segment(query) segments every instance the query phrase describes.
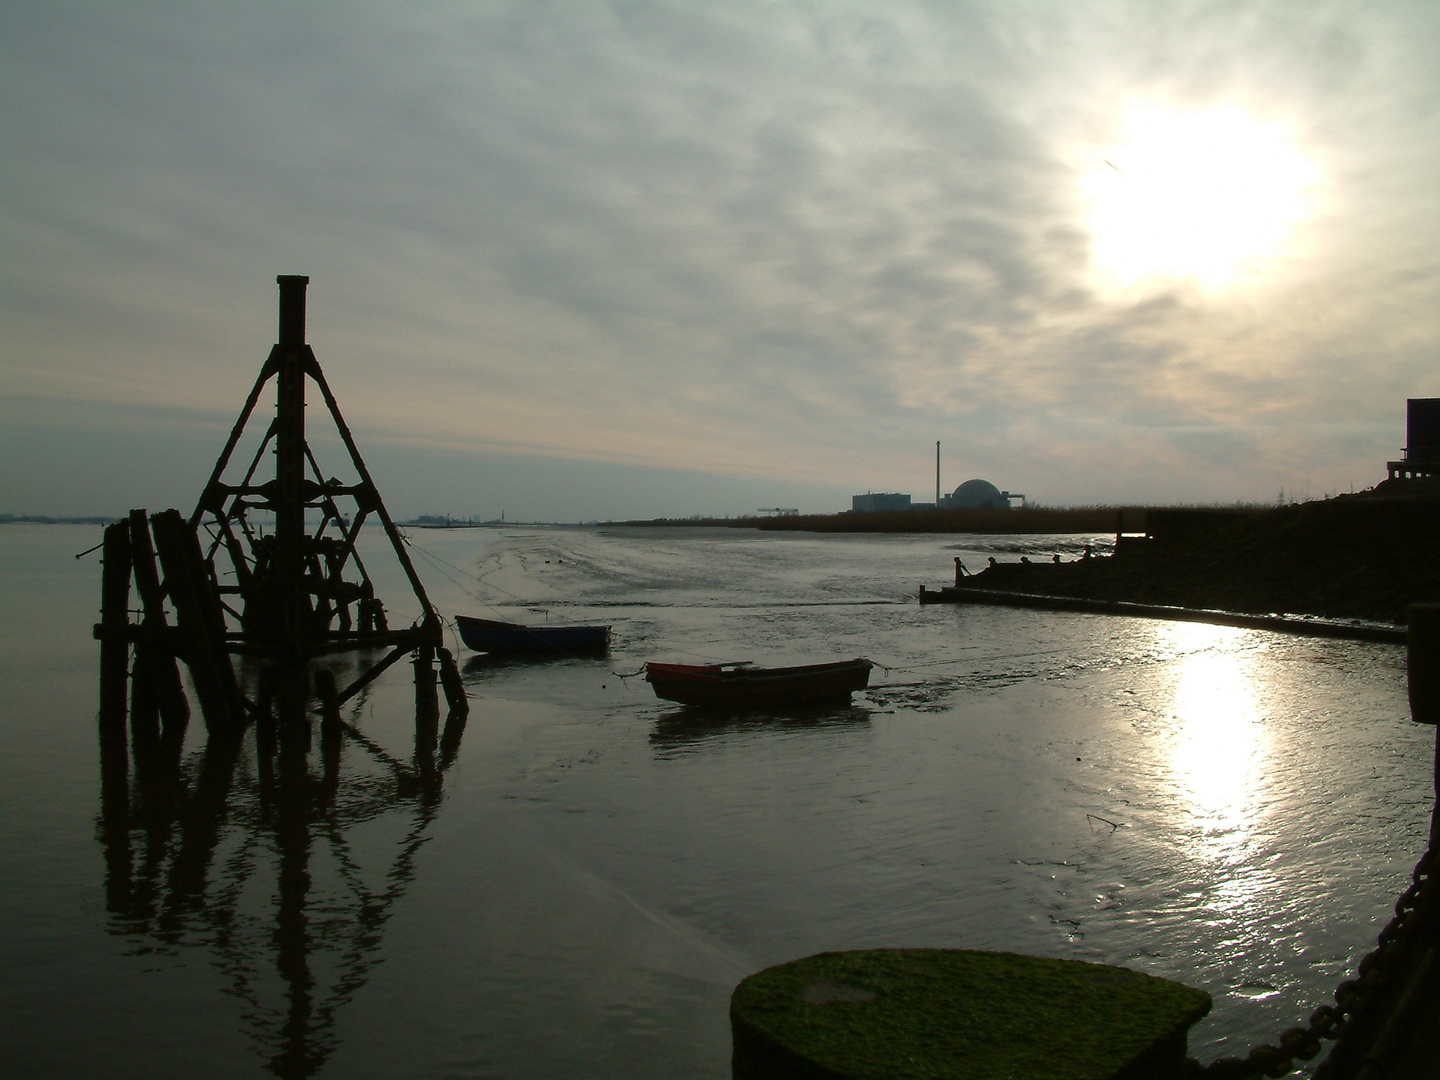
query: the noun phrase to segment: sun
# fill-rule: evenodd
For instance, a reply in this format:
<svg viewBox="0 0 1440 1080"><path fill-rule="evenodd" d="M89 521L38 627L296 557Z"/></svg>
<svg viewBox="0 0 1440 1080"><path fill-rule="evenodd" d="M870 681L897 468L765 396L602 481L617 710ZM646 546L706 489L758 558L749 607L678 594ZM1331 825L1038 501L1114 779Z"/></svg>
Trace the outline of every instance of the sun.
<svg viewBox="0 0 1440 1080"><path fill-rule="evenodd" d="M1123 287L1188 282L1208 290L1222 289L1262 275L1269 261L1282 254L1297 225L1312 216L1311 194L1318 178L1317 165L1296 149L1291 133L1284 124L1263 122L1237 106L1183 112L1154 107L1134 108L1125 119L1126 142L1103 152L1085 181L1095 266L1108 281Z"/></svg>

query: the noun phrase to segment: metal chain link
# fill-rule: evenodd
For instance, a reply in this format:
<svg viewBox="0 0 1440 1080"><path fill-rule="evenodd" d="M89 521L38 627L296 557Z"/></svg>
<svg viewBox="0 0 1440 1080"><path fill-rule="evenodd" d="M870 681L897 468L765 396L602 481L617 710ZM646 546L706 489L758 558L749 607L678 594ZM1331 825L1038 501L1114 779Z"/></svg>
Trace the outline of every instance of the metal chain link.
<svg viewBox="0 0 1440 1080"><path fill-rule="evenodd" d="M1245 1058L1225 1057L1205 1066L1189 1058L1186 1080L1245 1080L1263 1075L1279 1079L1294 1069L1296 1060L1309 1061L1321 1051L1323 1039L1337 1038L1344 1033L1354 1013L1373 998L1388 974L1409 952L1417 938L1418 911L1422 895L1428 895L1440 880L1432 875L1438 855L1432 848L1421 857L1412 874L1412 882L1395 903L1395 915L1378 935L1377 946L1358 963L1359 978L1341 982L1334 994L1336 1005L1324 1005L1314 1011L1306 1027L1292 1027L1279 1034L1279 1047L1266 1044L1255 1046Z"/></svg>

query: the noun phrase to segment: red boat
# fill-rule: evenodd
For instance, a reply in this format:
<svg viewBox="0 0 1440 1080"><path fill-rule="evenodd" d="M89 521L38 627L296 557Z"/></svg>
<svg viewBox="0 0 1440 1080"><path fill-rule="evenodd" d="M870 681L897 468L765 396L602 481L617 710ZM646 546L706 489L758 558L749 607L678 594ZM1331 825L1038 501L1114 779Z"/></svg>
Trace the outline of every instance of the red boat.
<svg viewBox="0 0 1440 1080"><path fill-rule="evenodd" d="M702 665L647 663L645 677L660 698L694 706L741 707L847 701L852 693L867 686L872 663L863 657L840 662L780 668L763 668L742 664Z"/></svg>

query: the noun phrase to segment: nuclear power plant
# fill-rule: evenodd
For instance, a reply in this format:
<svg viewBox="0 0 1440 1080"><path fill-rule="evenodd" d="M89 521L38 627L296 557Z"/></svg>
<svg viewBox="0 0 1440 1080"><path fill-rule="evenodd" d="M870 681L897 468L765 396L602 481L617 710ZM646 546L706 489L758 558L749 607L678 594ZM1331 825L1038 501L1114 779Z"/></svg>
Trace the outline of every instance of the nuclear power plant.
<svg viewBox="0 0 1440 1080"><path fill-rule="evenodd" d="M1012 509L1016 499L1024 506L1025 495L999 489L991 482L978 478L967 480L949 494L942 494L941 481L941 443L937 440L935 466L935 503L914 503L910 494L894 493L870 493L852 496L851 513L879 513L914 510L993 509Z"/></svg>
<svg viewBox="0 0 1440 1080"><path fill-rule="evenodd" d="M1024 495L1003 491L987 480L977 478L968 480L957 487L954 492L939 499L936 506L940 509L1011 509L1015 499L1024 500Z"/></svg>

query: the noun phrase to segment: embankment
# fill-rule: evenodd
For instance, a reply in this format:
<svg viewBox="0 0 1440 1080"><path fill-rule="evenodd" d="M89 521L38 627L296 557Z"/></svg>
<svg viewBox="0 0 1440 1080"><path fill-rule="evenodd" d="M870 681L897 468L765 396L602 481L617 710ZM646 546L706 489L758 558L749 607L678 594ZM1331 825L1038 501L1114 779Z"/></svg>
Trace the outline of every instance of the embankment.
<svg viewBox="0 0 1440 1080"><path fill-rule="evenodd" d="M973 587L1112 601L1215 609L1258 614L1280 613L1403 622L1408 603L1440 600L1440 499L1398 497L1383 484L1373 492L1277 508L1260 513L1151 511L1146 538L1125 538L1113 557L1063 563L1003 564L964 580Z"/></svg>

